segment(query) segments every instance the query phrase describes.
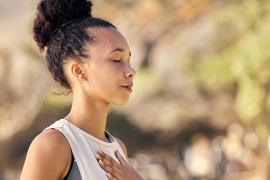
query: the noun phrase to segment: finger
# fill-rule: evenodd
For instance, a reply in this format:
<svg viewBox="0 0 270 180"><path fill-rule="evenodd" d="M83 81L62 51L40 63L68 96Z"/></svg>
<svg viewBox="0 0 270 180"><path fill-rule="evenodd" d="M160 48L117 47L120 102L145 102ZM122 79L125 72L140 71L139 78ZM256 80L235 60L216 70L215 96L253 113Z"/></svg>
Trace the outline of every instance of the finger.
<svg viewBox="0 0 270 180"><path fill-rule="evenodd" d="M120 180L124 178L123 177L122 171L118 170L115 169L108 165L107 166L101 158L99 161L98 161L101 167L108 173L112 176Z"/></svg>
<svg viewBox="0 0 270 180"><path fill-rule="evenodd" d="M98 160L99 165L107 172L111 174L113 173L113 169L109 166L105 164L104 164L103 160L99 159L101 160Z"/></svg>
<svg viewBox="0 0 270 180"><path fill-rule="evenodd" d="M106 176L107 176L109 180L127 180L122 177L116 177L112 175L109 173L107 173Z"/></svg>
<svg viewBox="0 0 270 180"><path fill-rule="evenodd" d="M114 160L116 162L111 156L102 151L98 151L98 154L105 158L105 159L110 160Z"/></svg>
<svg viewBox="0 0 270 180"><path fill-rule="evenodd" d="M113 177L110 173L106 173L106 177L107 176L109 180L119 180L117 178Z"/></svg>
<svg viewBox="0 0 270 180"><path fill-rule="evenodd" d="M110 165L117 169L121 169L121 165L110 156L103 152L98 152L97 156L98 155L102 156L100 157L103 158L103 162L106 164Z"/></svg>
<svg viewBox="0 0 270 180"><path fill-rule="evenodd" d="M117 158L120 162L121 165L127 165L128 163L120 154L118 150L115 152Z"/></svg>
<svg viewBox="0 0 270 180"><path fill-rule="evenodd" d="M114 160L110 160L106 159L105 158L100 156L98 159L99 160L101 160L105 167L106 166L107 166L111 168L118 173L122 175L122 173L121 168L117 162L114 162Z"/></svg>

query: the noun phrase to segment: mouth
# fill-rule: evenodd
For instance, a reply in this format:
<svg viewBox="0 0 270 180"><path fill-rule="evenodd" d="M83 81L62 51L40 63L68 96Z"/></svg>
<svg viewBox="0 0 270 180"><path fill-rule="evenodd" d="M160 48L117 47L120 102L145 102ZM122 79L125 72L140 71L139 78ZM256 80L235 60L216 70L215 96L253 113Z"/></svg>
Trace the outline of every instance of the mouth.
<svg viewBox="0 0 270 180"><path fill-rule="evenodd" d="M130 92L132 92L132 89L133 83L131 83L127 85L121 85L121 87Z"/></svg>
<svg viewBox="0 0 270 180"><path fill-rule="evenodd" d="M132 88L129 86L121 86L121 87L130 92L132 92Z"/></svg>

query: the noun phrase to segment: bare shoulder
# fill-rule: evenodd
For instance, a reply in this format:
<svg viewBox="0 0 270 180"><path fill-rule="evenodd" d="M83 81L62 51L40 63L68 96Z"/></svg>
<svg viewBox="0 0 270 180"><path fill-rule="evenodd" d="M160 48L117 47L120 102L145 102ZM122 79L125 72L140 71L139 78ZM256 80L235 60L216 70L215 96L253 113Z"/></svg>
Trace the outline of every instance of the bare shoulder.
<svg viewBox="0 0 270 180"><path fill-rule="evenodd" d="M42 180L45 179L61 179L65 174L67 168L70 162L69 161L71 158L71 152L68 141L65 138L60 132L54 129L47 129L41 133L37 136L35 138L32 142L28 150L21 176L21 180L28 179L26 180L38 179Z"/></svg>
<svg viewBox="0 0 270 180"><path fill-rule="evenodd" d="M117 142L118 142L122 149L125 154L126 158L128 159L127 149L126 146L123 141L118 138L116 138Z"/></svg>

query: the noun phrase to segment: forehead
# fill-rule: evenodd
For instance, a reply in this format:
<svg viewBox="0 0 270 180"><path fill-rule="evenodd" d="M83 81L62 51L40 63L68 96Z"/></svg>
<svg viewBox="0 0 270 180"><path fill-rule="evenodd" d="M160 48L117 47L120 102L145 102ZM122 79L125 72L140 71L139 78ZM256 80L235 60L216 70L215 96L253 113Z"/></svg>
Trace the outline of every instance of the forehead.
<svg viewBox="0 0 270 180"><path fill-rule="evenodd" d="M130 51L129 48L128 44L126 40L120 32L114 28L108 28L97 27L89 29L90 33L95 36L96 41L95 46L100 49L104 51L109 51L116 48L122 48L128 50L126 51Z"/></svg>

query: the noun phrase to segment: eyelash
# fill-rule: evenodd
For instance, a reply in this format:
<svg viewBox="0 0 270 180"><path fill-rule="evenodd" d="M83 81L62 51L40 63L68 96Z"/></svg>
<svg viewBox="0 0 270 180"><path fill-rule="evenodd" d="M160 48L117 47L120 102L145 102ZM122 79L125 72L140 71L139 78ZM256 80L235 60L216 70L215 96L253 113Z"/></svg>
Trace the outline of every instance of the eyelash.
<svg viewBox="0 0 270 180"><path fill-rule="evenodd" d="M124 60L120 59L113 59L113 62L118 63L120 63Z"/></svg>
<svg viewBox="0 0 270 180"><path fill-rule="evenodd" d="M115 62L121 62L121 58L120 60L112 60Z"/></svg>

